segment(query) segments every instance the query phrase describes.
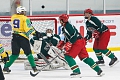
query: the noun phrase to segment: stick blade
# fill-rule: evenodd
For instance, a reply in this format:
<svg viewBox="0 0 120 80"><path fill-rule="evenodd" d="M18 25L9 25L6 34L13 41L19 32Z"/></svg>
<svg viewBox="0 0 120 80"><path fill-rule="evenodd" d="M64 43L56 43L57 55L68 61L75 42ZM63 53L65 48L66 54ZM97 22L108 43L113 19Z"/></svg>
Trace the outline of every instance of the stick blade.
<svg viewBox="0 0 120 80"><path fill-rule="evenodd" d="M34 74L30 71L30 75L33 77L34 77L40 72L38 72Z"/></svg>

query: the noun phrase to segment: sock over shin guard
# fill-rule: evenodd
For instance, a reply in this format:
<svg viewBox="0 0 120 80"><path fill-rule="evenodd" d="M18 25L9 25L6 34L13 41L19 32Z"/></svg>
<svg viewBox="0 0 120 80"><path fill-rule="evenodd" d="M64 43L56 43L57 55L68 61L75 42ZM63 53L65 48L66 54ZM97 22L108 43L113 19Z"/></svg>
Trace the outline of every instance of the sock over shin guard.
<svg viewBox="0 0 120 80"><path fill-rule="evenodd" d="M100 52L101 52L110 58L112 59L116 56L108 49L104 50L100 50Z"/></svg>
<svg viewBox="0 0 120 80"><path fill-rule="evenodd" d="M35 67L36 65L33 57L32 54L29 54L27 57L29 62L32 67Z"/></svg>
<svg viewBox="0 0 120 80"><path fill-rule="evenodd" d="M84 62L90 66L91 68L97 72L100 70L99 66L96 64L92 58L84 58L83 61Z"/></svg>
<svg viewBox="0 0 120 80"><path fill-rule="evenodd" d="M101 51L97 49L93 49L95 53L97 58L99 59L97 60L103 60L102 53L103 52L99 52Z"/></svg>
<svg viewBox="0 0 120 80"><path fill-rule="evenodd" d="M8 62L3 66L6 67L10 67L13 63L18 57L20 55L11 55L10 58L9 62Z"/></svg>
<svg viewBox="0 0 120 80"><path fill-rule="evenodd" d="M80 70L78 66L75 61L71 56L65 55L65 59L68 63L68 64L70 67L72 71L73 69L73 73L74 72L80 73Z"/></svg>

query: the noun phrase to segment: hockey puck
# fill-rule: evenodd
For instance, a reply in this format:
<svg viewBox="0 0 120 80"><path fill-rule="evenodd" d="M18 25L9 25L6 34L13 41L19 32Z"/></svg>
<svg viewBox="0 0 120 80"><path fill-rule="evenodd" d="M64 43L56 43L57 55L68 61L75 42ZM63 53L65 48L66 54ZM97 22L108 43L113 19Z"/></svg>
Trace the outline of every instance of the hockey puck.
<svg viewBox="0 0 120 80"><path fill-rule="evenodd" d="M43 5L40 7L44 9L46 7Z"/></svg>

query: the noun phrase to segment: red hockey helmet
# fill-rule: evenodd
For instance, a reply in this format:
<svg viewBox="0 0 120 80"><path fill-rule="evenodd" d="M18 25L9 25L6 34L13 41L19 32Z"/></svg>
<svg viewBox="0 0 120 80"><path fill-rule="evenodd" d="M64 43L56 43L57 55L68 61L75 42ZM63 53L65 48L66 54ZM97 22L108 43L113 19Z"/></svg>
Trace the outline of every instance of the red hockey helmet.
<svg viewBox="0 0 120 80"><path fill-rule="evenodd" d="M63 14L59 16L59 20L62 20L64 22L68 22L69 16L67 14Z"/></svg>
<svg viewBox="0 0 120 80"><path fill-rule="evenodd" d="M88 13L93 15L93 11L90 9L86 9L85 8L84 13Z"/></svg>

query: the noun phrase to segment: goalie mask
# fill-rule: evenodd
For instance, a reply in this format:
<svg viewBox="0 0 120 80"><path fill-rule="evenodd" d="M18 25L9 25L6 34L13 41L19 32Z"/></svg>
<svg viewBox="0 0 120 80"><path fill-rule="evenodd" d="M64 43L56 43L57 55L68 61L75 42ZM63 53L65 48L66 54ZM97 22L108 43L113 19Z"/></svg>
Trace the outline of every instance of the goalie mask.
<svg viewBox="0 0 120 80"><path fill-rule="evenodd" d="M47 27L46 29L46 33L47 37L52 37L54 28L52 27Z"/></svg>

